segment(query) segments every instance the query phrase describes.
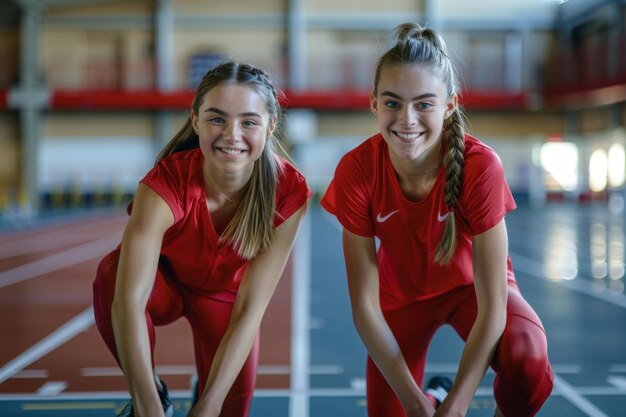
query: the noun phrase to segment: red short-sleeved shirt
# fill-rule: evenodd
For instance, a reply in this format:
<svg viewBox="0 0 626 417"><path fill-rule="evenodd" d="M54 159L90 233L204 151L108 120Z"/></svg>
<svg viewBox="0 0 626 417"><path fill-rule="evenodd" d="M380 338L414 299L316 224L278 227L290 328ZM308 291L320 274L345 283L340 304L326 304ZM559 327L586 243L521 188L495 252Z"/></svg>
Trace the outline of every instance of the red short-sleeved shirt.
<svg viewBox="0 0 626 417"><path fill-rule="evenodd" d="M206 204L202 171L203 156L199 148L176 153L160 161L141 181L160 195L171 209L174 216L174 223L165 233L160 254L167 262L177 280L190 289L227 301L234 301L236 292L248 262L237 255L230 245L217 245L219 237L214 228ZM274 222L274 228L278 226L300 208L312 195L303 176L287 161L280 159L283 170L279 177L276 199L276 212Z"/></svg>
<svg viewBox="0 0 626 417"><path fill-rule="evenodd" d="M380 242L378 252L381 304L384 309L399 308L414 300L431 298L459 286L471 284L473 280L472 257L472 236L484 232L499 223L508 211L514 210L516 206L506 181L500 159L493 150L470 135L465 136L465 162L461 195L455 213L457 224L457 248L451 264L443 267L433 261L436 248L442 236L445 217L448 209L444 199L445 173L442 167L431 191L420 202L412 202L404 196L389 158L388 147L382 136L378 134L370 138L344 156L337 167L334 177L321 202L322 206L337 217L340 222L348 231L364 237L377 237ZM508 280L514 280L510 258L508 264Z"/></svg>

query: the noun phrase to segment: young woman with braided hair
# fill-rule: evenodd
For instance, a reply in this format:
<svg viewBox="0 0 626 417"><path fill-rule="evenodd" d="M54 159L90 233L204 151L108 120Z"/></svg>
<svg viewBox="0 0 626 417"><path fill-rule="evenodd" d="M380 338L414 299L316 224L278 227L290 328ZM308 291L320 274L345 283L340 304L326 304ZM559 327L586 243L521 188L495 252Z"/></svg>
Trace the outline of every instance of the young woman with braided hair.
<svg viewBox="0 0 626 417"><path fill-rule="evenodd" d="M396 44L379 59L370 104L381 132L346 154L339 163L332 181L322 200L323 207L336 216L343 227L343 244L354 323L369 353L367 368L367 403L370 417L395 416L465 416L475 393L488 367L495 371L494 393L497 405L494 415L510 417L534 416L552 391L553 377L547 354L546 336L540 319L521 295L516 283L507 249L508 244L504 216L516 206L505 180L501 162L494 151L464 131L463 114L458 103L459 85L444 43L436 32L413 24L403 24L397 29ZM441 377L436 377L427 388L422 388L428 346L438 328L450 324L466 342L455 379L446 387Z"/></svg>
<svg viewBox="0 0 626 417"><path fill-rule="evenodd" d="M277 140L281 113L277 93L265 72L246 64L227 62L209 70L198 86L189 117L183 127L160 154L154 167L141 181L129 212L130 218L120 246L101 261L94 284L94 307L97 326L105 342L122 368L132 399L118 416L155 417L171 416L173 411L166 387L154 370L155 325L168 324L182 317L188 321L192 330L200 394L188 417L242 417L248 415L255 384L258 353L258 331L262 317L285 266L311 193L303 177L288 161L277 154L281 144Z"/></svg>

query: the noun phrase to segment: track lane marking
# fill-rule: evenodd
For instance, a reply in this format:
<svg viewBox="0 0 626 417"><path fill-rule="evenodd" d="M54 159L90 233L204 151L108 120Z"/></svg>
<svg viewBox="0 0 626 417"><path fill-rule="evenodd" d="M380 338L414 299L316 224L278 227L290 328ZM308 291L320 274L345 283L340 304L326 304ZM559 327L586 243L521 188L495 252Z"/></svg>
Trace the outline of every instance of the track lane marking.
<svg viewBox="0 0 626 417"><path fill-rule="evenodd" d="M113 250L120 241L122 232L121 231L113 235L71 248L57 253L19 266L2 272L0 272L0 288L21 282L61 269L104 256L109 251Z"/></svg>
<svg viewBox="0 0 626 417"><path fill-rule="evenodd" d="M89 307L69 321L47 336L42 339L18 356L4 365L0 370L0 384L13 376L34 362L60 346L80 333L84 331L93 325L95 321L92 307Z"/></svg>

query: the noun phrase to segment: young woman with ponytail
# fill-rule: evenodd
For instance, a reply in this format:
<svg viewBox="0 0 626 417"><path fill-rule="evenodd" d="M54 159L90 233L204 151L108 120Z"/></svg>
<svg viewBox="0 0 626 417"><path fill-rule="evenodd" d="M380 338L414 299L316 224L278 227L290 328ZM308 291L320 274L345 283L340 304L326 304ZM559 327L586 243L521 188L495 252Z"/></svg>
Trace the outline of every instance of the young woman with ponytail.
<svg viewBox="0 0 626 417"><path fill-rule="evenodd" d="M276 90L265 72L246 64L226 62L208 71L199 85L186 124L158 156L155 166L141 181L129 212L130 218L120 246L100 262L94 284L94 309L97 326L105 342L122 368L132 399L118 416L153 417L171 416L173 411L166 387L155 372L154 354L155 340L154 326L168 324L184 316L192 330L200 397L189 413L189 417L240 417L248 415L255 384L258 353L258 331L261 320L286 263L311 194L302 175L285 159L278 155L281 111Z"/></svg>
<svg viewBox="0 0 626 417"><path fill-rule="evenodd" d="M521 295L516 283L509 257L505 215L516 207L505 179L502 164L496 153L464 130L463 115L458 102L459 83L443 40L436 32L413 24L403 24L397 29L396 44L379 59L370 105L381 131L344 156L322 201L323 207L337 217L343 227L343 243L354 323L369 353L367 368L367 404L370 417L395 416L465 416L475 393L488 367L495 371L494 393L497 405L495 416L528 417L535 415L551 392L553 377L547 354L546 336L540 319ZM451 325L466 343L455 380L446 387L438 377L427 387L422 386L428 346L437 329L446 324Z"/></svg>

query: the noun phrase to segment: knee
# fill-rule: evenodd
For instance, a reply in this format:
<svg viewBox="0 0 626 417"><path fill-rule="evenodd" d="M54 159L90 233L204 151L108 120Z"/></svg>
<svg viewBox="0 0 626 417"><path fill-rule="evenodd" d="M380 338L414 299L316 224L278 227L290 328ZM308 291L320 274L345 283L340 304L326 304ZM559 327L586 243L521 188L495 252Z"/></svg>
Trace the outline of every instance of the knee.
<svg viewBox="0 0 626 417"><path fill-rule="evenodd" d="M497 378L507 390L513 390L520 399L524 398L524 402L529 403L538 402L542 403L552 390L553 382L552 372L547 353L547 342L543 330L533 323L528 321L528 325L517 329L513 332L505 332L499 346L495 365L498 374Z"/></svg>

